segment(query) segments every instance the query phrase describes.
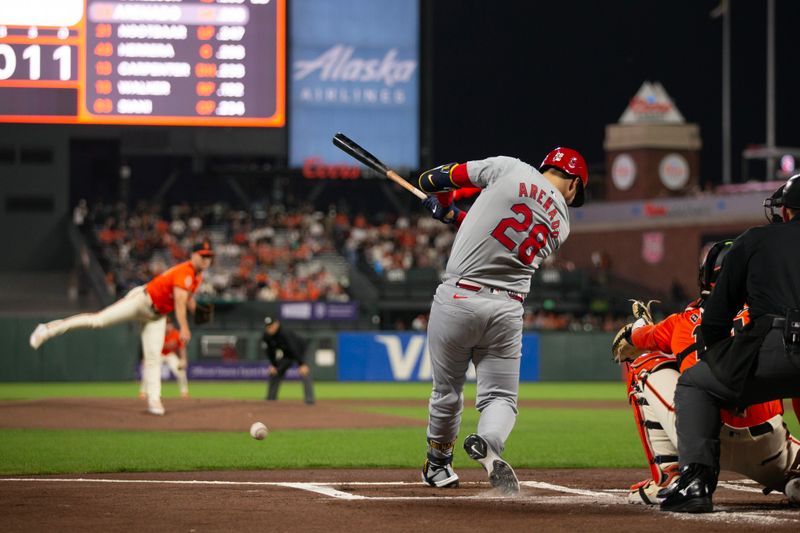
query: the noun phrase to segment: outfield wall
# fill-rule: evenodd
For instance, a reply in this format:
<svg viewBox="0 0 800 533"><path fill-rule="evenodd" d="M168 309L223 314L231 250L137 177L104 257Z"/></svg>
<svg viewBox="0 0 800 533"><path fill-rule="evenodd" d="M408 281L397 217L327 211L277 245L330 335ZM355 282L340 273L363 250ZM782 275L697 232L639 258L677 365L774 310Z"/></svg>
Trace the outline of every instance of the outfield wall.
<svg viewBox="0 0 800 533"><path fill-rule="evenodd" d="M135 379L140 355L138 327L130 323L103 330L78 330L52 340L34 352L28 345L28 337L40 318L0 318L0 338L4 339L4 348L0 353L0 381L110 381ZM343 331L297 327L296 330L310 341L308 360L317 381L430 381L430 365L425 334L393 331ZM604 381L620 379L620 368L611 361L610 346L613 335L608 333L529 332L524 335L521 377L523 381ZM260 349L260 330L197 329L189 346L190 379L265 379L266 361Z"/></svg>

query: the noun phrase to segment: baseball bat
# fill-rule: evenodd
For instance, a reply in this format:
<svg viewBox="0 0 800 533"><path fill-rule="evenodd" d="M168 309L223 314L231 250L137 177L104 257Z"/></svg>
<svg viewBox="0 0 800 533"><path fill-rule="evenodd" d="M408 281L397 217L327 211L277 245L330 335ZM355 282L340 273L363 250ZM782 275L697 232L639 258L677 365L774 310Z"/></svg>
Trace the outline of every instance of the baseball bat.
<svg viewBox="0 0 800 533"><path fill-rule="evenodd" d="M363 164L384 175L422 200L426 199L427 195L412 185L395 172L387 167L384 163L357 143L340 132L335 134L332 140L335 146Z"/></svg>

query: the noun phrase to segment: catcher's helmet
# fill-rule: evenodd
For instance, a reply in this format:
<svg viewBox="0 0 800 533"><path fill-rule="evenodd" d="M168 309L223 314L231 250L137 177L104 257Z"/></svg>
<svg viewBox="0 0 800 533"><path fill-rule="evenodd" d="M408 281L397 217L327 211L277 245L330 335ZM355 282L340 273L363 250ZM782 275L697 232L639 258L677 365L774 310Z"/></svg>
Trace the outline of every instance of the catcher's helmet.
<svg viewBox="0 0 800 533"><path fill-rule="evenodd" d="M771 223L782 223L784 218L775 212L773 208L779 208L786 207L794 209L800 209L800 174L796 174L788 179L786 183L777 189L771 196L764 200L763 205L765 209L765 215Z"/></svg>
<svg viewBox="0 0 800 533"><path fill-rule="evenodd" d="M699 273L699 285L702 297L708 296L711 292L713 286L716 282L722 267L723 260L729 251L733 243L732 239L715 242L709 249L705 257L700 266Z"/></svg>
<svg viewBox="0 0 800 533"><path fill-rule="evenodd" d="M580 207L585 202L584 190L588 183L588 171L586 163L582 155L575 150L563 147L558 147L546 155L539 168L540 172L544 172L547 168L554 167L559 169L571 176L580 178L577 192L570 207Z"/></svg>

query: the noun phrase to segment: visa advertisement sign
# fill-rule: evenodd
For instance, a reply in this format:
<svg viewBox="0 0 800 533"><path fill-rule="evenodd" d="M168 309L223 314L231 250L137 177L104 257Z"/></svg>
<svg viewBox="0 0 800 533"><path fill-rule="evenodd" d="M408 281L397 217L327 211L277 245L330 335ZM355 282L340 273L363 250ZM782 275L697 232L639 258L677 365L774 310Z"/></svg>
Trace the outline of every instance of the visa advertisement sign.
<svg viewBox="0 0 800 533"><path fill-rule="evenodd" d="M430 358L425 334L384 332L359 332L355 333L339 333L338 338L338 381L431 381L432 377ZM520 380L525 381L539 381L539 337L535 334L523 334ZM475 369L470 365L467 378L471 381L475 381Z"/></svg>
<svg viewBox="0 0 800 533"><path fill-rule="evenodd" d="M417 169L419 161L419 1L415 0L293 0L290 4L291 11L289 93L289 165L296 168L305 168L358 163L332 145L331 138L339 130L361 144L390 167Z"/></svg>

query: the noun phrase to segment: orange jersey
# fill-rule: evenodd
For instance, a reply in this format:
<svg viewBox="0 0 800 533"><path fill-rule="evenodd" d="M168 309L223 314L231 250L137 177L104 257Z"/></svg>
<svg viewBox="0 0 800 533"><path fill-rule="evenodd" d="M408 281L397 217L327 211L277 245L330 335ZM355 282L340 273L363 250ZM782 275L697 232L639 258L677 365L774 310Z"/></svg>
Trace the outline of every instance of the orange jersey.
<svg viewBox="0 0 800 533"><path fill-rule="evenodd" d="M689 306L683 312L670 315L659 323L652 325L646 325L635 329L631 335L632 344L638 348L678 355L688 349L696 346L695 329L699 326L701 318L701 308ZM696 348L688 354L683 354L684 357L680 367L681 373L696 362Z"/></svg>
<svg viewBox="0 0 800 533"><path fill-rule="evenodd" d="M192 295L202 281L202 274L196 272L190 261L177 264L163 273L155 277L147 284L146 289L152 300L154 306L159 313L164 314L171 313L174 309L174 295L173 290L175 286L186 290Z"/></svg>
<svg viewBox="0 0 800 533"><path fill-rule="evenodd" d="M634 330L631 335L632 344L641 349L655 350L670 354L681 355L680 373L697 363L696 336L701 320L701 308L691 305L682 312L670 315L659 323L652 325L645 325ZM765 422L774 416L783 413L783 405L780 399L768 402L748 406L742 416L736 416L730 411L721 409L722 421L726 424L738 428L751 427ZM742 327L750 320L746 308L735 319L736 327Z"/></svg>
<svg viewBox="0 0 800 533"><path fill-rule="evenodd" d="M166 356L173 352L177 353L184 345L180 338L180 332L176 329L167 332L164 340L164 344L162 350L162 355Z"/></svg>

